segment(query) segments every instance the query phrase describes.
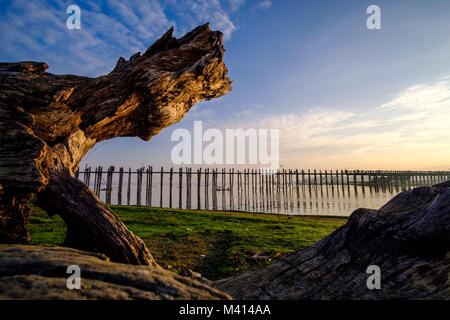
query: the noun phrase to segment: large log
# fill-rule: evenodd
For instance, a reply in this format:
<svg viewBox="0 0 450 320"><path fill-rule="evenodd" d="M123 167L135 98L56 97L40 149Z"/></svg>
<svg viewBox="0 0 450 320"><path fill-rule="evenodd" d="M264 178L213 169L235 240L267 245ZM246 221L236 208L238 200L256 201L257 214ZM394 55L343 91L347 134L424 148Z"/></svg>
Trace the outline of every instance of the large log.
<svg viewBox="0 0 450 320"><path fill-rule="evenodd" d="M187 278L157 267L124 264L111 262L102 254L81 251L69 248L22 245L0 245L0 299L39 300L53 300L57 299L72 300L100 299L105 300L125 300L134 299L139 300L156 299L179 300L226 300L231 299L228 295L199 282L193 277ZM68 290L66 285L68 276L67 270L70 265L78 265L81 273L80 290Z"/></svg>
<svg viewBox="0 0 450 320"><path fill-rule="evenodd" d="M71 75L56 75L44 72L49 66L41 62L0 63L0 243L29 243L29 236L25 227L29 213L27 205L32 193L38 194L38 202L49 214L60 214L68 226L66 244L76 248L100 252L109 256L113 261L140 264L154 264L153 259L141 240L133 235L108 208L87 188L71 177L85 154L98 142L117 137L136 136L147 141L166 127L178 122L196 102L222 96L231 90L231 80L226 77L227 71L223 61L224 51L221 32L212 32L207 24L195 29L179 39L173 38L171 29L142 55L138 52L127 61L121 57L113 71L107 75L96 78L91 78Z"/></svg>

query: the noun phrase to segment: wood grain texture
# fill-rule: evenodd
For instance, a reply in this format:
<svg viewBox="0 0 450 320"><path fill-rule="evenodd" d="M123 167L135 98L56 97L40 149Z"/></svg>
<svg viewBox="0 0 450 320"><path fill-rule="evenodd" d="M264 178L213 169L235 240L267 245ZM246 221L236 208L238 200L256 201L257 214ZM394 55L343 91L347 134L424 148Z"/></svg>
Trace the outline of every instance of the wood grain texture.
<svg viewBox="0 0 450 320"><path fill-rule="evenodd" d="M184 277L158 267L122 264L109 261L104 255L67 248L23 245L0 245L0 300L6 299L47 300L63 299L68 300L161 300L226 300L231 299L228 295L198 281L193 277ZM81 275L81 290L68 290L66 284L68 276L67 269L69 265L76 265L80 267Z"/></svg>

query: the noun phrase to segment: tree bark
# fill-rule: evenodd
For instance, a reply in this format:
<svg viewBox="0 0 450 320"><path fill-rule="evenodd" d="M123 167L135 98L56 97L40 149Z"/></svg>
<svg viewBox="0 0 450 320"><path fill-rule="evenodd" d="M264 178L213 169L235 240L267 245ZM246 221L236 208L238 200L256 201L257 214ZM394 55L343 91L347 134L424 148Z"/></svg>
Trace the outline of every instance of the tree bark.
<svg viewBox="0 0 450 320"><path fill-rule="evenodd" d="M18 195L7 193L2 193L0 190L0 210L3 214L0 215L0 243L11 243L26 244L30 242L30 237L26 227L30 213L30 209L26 206L31 198L31 194L26 194Z"/></svg>
<svg viewBox="0 0 450 320"><path fill-rule="evenodd" d="M67 172L52 177L48 185L38 196L38 205L51 215L59 214L66 223L67 229L64 245L70 247L82 250L105 253L112 261L136 264L157 265L141 239L135 236L101 200L81 181L72 177Z"/></svg>
<svg viewBox="0 0 450 320"><path fill-rule="evenodd" d="M68 226L66 245L108 254L113 261L137 264L154 264L153 259L142 241L131 233L109 209L82 183L72 178L82 158L96 143L116 137L135 136L148 141L161 130L181 120L185 114L196 102L222 96L231 90L231 81L226 75L228 71L223 61L224 51L221 32L210 30L208 23L195 29L179 39L172 38L172 28L142 54L136 53L128 61L121 57L113 71L107 75L96 78L67 75L53 75L44 71L49 67L43 62L0 63L0 242L17 243L29 243L29 236L25 227L29 213L27 205L32 193L37 194L39 204L51 214L60 214Z"/></svg>

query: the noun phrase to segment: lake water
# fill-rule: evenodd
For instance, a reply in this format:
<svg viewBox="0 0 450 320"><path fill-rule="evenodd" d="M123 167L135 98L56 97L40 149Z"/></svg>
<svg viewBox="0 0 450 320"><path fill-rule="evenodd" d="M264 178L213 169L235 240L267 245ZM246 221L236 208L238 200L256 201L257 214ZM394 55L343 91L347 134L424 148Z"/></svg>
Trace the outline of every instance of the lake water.
<svg viewBox="0 0 450 320"><path fill-rule="evenodd" d="M230 182L230 176L218 173L215 179L211 176L201 175L198 182L198 176L193 172L189 181L184 173L180 184L178 173L173 173L171 185L168 174L164 173L161 195L161 175L155 172L151 178L151 184L146 180L149 176L144 173L139 181L136 174L132 174L129 183L127 173L123 174L121 191L119 187L119 175L114 173L109 184L110 192L108 192L108 184L103 174L99 194L102 201L107 201L107 192L110 197L109 203L127 205L144 205L157 207L191 209L230 211L239 211L295 215L349 216L355 209L360 208L378 209L393 197L402 191L409 190L419 185L429 185L446 180L445 176L427 180L413 179L401 180L379 181L372 180L368 177L358 180L355 175L354 180L342 178L337 177L333 184L304 184L300 181L298 185L291 180L276 183L276 179L265 181L242 176L234 178ZM139 182L142 187L139 195ZM79 178L83 180L82 173Z"/></svg>

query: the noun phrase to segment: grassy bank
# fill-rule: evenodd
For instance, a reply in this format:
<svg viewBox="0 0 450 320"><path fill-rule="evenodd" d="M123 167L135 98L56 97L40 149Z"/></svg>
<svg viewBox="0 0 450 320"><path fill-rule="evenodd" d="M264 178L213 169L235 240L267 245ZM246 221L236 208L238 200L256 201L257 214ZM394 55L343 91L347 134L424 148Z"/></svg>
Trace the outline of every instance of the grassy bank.
<svg viewBox="0 0 450 320"><path fill-rule="evenodd" d="M144 240L154 257L160 265L177 273L183 273L188 269L200 272L203 276L212 280L218 279L241 273L253 267L272 262L291 252L313 244L346 222L346 218L306 217L295 217L242 213L199 211L137 207L112 206L113 210L132 232ZM63 242L65 233L65 224L59 216L49 217L41 210L35 209L31 216L29 228L33 244L46 245L59 245ZM269 257L263 261L250 258L256 254Z"/></svg>

